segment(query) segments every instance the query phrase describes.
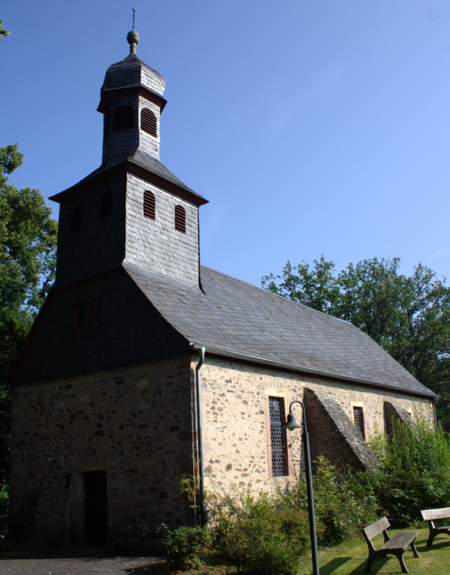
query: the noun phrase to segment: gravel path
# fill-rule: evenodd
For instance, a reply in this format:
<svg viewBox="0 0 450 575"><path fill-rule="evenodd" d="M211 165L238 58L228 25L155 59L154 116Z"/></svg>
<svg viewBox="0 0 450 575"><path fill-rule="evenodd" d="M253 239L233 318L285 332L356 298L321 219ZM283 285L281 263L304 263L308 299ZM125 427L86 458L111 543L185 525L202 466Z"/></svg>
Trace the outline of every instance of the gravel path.
<svg viewBox="0 0 450 575"><path fill-rule="evenodd" d="M89 547L76 547L72 548L63 548L54 550L23 554L0 555L0 575L7 575L92 575L125 575L133 573L137 575L144 575L145 571L141 567L159 562L159 558L115 556L105 549Z"/></svg>

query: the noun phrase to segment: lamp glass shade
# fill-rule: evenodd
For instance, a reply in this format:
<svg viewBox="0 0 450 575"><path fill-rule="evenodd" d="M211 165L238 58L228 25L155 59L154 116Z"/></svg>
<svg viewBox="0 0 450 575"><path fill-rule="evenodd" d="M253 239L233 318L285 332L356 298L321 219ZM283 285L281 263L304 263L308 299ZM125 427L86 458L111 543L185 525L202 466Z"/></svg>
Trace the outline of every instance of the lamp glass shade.
<svg viewBox="0 0 450 575"><path fill-rule="evenodd" d="M296 421L294 414L290 413L289 413L287 417L287 423L281 427L284 429L292 430L299 429L302 427Z"/></svg>

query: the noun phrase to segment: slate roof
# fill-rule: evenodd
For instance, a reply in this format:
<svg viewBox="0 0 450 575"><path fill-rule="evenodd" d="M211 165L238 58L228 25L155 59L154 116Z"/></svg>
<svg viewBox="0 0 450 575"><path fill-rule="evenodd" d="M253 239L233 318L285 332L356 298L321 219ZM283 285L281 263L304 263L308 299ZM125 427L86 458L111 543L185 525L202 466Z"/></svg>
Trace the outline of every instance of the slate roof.
<svg viewBox="0 0 450 575"><path fill-rule="evenodd" d="M239 356L248 356L263 362L288 365L295 369L373 384L409 393L434 398L435 394L420 383L405 369L366 334L351 324L201 265L201 280L204 293L199 289L178 282L164 275L154 273L134 265L123 263L125 270L166 320L189 341L203 346L212 351Z"/></svg>
<svg viewBox="0 0 450 575"><path fill-rule="evenodd" d="M187 190L198 197L204 199L202 196L191 189L180 180L157 159L140 150L136 150L126 158L122 158L115 164L109 164L101 166L83 179L82 182L104 172L125 161L129 161L148 170L165 179Z"/></svg>
<svg viewBox="0 0 450 575"><path fill-rule="evenodd" d="M110 66L106 73L104 82L101 89L101 96L106 91L121 88L125 88L137 86L144 86L151 91L160 96L164 93L165 84L164 80L160 74L148 66L135 54L131 54L123 60Z"/></svg>

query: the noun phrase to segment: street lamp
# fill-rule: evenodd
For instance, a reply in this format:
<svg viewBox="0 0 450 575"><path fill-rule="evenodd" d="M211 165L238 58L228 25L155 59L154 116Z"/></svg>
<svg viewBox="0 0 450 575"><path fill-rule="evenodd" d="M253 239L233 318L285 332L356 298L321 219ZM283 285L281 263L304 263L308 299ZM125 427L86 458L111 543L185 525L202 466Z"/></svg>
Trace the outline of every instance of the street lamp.
<svg viewBox="0 0 450 575"><path fill-rule="evenodd" d="M309 439L304 405L299 401L293 401L290 405L286 424L281 427L291 431L302 428L296 421L294 414L292 412L292 406L297 403L301 405L303 413L303 439L302 444L304 445L305 453L306 475L308 506L312 555L313 571L313 575L320 575L318 560L317 541L315 520L314 503L311 465Z"/></svg>

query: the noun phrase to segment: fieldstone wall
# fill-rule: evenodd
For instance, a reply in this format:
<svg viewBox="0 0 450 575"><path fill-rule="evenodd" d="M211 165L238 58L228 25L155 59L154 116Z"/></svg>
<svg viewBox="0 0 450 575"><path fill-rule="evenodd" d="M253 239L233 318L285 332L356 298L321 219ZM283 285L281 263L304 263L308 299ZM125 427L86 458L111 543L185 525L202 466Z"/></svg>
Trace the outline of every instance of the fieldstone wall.
<svg viewBox="0 0 450 575"><path fill-rule="evenodd" d="M313 462L320 456L326 457L328 461L337 467L343 467L347 465L359 470L365 470L379 467L379 463L371 450L336 398L330 393L316 391L305 388L304 392L306 415L311 447L311 458Z"/></svg>
<svg viewBox="0 0 450 575"><path fill-rule="evenodd" d="M175 525L192 523L193 515L188 503L180 497L179 477L183 473L193 473L192 375L189 355L171 360L165 360L129 368L70 378L37 385L26 385L13 392L11 468L11 501L12 511L27 494L37 497L35 533L39 538L51 539L62 545L84 543L84 509L83 472L106 470L108 479L109 541L125 526L150 519L169 522ZM70 487L64 487L63 481L66 474L70 475Z"/></svg>
<svg viewBox="0 0 450 575"><path fill-rule="evenodd" d="M392 435L394 425L398 421L402 423L407 423L414 428L418 428L417 427L410 414L401 404L386 401L384 402L385 424L385 429L386 433L390 436Z"/></svg>
<svg viewBox="0 0 450 575"><path fill-rule="evenodd" d="M306 398L305 389L311 390L316 394L329 394L351 423L353 419L353 405L363 406L366 439L385 429L384 406L385 401L394 402L407 410L412 409L413 403L424 405L425 412L429 411L431 416L431 405L426 401L386 390L380 390L340 381L281 371L221 358L214 358L207 355L205 365L201 368L205 455L205 466L210 490L229 490L234 488L245 489L254 494L262 490L270 491L278 487L285 488L299 471L302 456L300 431L292 432L289 440L291 460L291 475L286 477L271 477L270 447L268 442L269 416L269 396L284 398L286 414L292 400L302 401ZM361 452L356 461L368 456L362 442L353 437ZM299 404L293 407L298 423L302 423L302 413ZM320 449L313 445L315 457L320 454ZM315 423L309 417L308 424L311 430ZM346 461L345 449L342 457ZM193 361L193 369L197 360Z"/></svg>

